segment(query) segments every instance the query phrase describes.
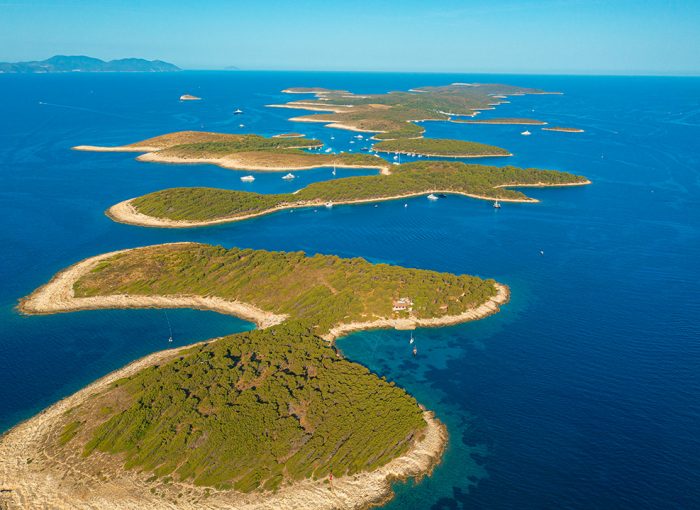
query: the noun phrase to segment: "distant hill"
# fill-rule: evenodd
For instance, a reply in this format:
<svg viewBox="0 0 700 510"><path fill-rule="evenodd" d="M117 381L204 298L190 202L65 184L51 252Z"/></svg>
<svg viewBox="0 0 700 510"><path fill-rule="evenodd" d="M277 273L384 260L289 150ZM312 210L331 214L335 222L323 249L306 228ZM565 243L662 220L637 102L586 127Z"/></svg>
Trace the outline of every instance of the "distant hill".
<svg viewBox="0 0 700 510"><path fill-rule="evenodd" d="M34 61L11 63L0 63L0 73L42 73L65 72L160 72L177 71L182 70L173 64L158 60L151 61L137 58L128 58L108 61L86 56L68 56L58 55L42 61Z"/></svg>

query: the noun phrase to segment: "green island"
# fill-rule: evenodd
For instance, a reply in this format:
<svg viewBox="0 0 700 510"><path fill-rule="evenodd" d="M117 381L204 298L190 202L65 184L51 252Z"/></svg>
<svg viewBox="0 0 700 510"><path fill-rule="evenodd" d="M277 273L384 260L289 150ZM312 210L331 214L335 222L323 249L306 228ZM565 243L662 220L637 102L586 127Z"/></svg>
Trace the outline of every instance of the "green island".
<svg viewBox="0 0 700 510"><path fill-rule="evenodd" d="M270 213L283 209L337 204L379 201L433 193L451 193L491 200L531 202L536 201L510 187L580 185L590 183L585 177L557 171L488 166L444 161L422 161L393 166L391 174L350 177L314 183L294 193L280 194L268 194L211 188L175 188L154 192L113 206L106 213L116 221L147 226L194 226L238 220Z"/></svg>
<svg viewBox="0 0 700 510"><path fill-rule="evenodd" d="M373 145L373 150L377 152L399 153L406 154L418 154L426 156L465 158L507 156L513 155L506 150L495 146L474 142L460 140L446 139L420 138L407 138L405 139L398 139L381 141Z"/></svg>
<svg viewBox="0 0 700 510"><path fill-rule="evenodd" d="M141 161L184 164L203 163L216 164L225 168L270 171L298 170L328 166L386 169L389 165L384 161L368 154L354 153L327 154L309 152L305 150L322 147L321 141L294 134L269 138L252 134L241 135L192 131L183 131L163 135L126 145L110 147L82 145L74 147L75 150L103 152L141 152L137 159Z"/></svg>
<svg viewBox="0 0 700 510"><path fill-rule="evenodd" d="M546 122L534 119L524 118L490 118L488 119L453 119L450 121L454 123L477 124L496 124L519 125L545 125L548 123Z"/></svg>
<svg viewBox="0 0 700 510"><path fill-rule="evenodd" d="M491 108L502 103L504 98L512 95L539 94L548 93L540 90L496 84L455 83L447 86L423 87L404 92L392 92L385 94L356 95L346 91L334 91L326 89L302 88L285 89L285 93L314 94L317 98L290 102L285 104L268 106L321 111L326 113L321 113L296 117L290 120L302 122L324 122L330 127L375 133L374 139L420 138L425 130L415 122L427 120L449 120L454 116L475 115L478 111Z"/></svg>
<svg viewBox="0 0 700 510"><path fill-rule="evenodd" d="M114 487L121 487L140 502L171 500L195 504L225 502L247 493L276 501L281 509L302 501L318 508L335 508L334 493L328 489L328 478L333 474L333 488L365 506L386 499L391 492L390 480L427 474L439 460L446 442L445 428L402 389L358 364L344 359L328 341L328 333L409 324L436 326L477 319L495 312L508 299L507 289L492 280L367 262L361 258L345 259L336 256L231 248L191 243L175 243L114 252L87 259L67 269L22 301L19 308L26 313L52 313L91 308L170 306L170 295L195 299L217 299L234 307L243 305L286 319L276 325L151 355L91 385L6 434L0 442L8 456L0 460L0 477L12 472L18 481L17 492L39 480L55 501L70 500L86 478L111 481L91 488L101 497L114 497ZM22 456L23 462L13 462L14 455Z"/></svg>

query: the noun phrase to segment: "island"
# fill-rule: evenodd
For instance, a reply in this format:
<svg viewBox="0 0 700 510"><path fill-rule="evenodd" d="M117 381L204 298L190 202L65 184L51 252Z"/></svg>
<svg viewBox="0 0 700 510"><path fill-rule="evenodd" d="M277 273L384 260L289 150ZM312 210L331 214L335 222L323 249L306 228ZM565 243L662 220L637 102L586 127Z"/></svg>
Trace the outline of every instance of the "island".
<svg viewBox="0 0 700 510"><path fill-rule="evenodd" d="M143 152L136 160L149 162L183 164L214 164L224 168L238 170L277 171L300 170L331 166L343 168L375 168L387 172L389 164L383 159L360 153L313 153L303 149L316 149L322 147L322 143L318 140L306 138L302 136L273 137L269 138L251 134L242 135L192 131L181 131L167 134L125 145L107 147L103 146L81 145L73 147L74 150L104 152Z"/></svg>
<svg viewBox="0 0 700 510"><path fill-rule="evenodd" d="M490 109L502 103L504 98L515 95L536 94L549 94L542 90L495 84L455 83L447 86L425 87L410 90L406 92L392 92L385 94L356 95L346 91L312 88L293 88L284 90L285 93L300 94L312 94L316 98L289 102L285 104L272 104L267 106L326 112L296 117L289 120L297 122L324 122L327 127L373 133L375 138L381 140L404 138L417 138L423 136L424 128L416 123L428 120L449 120L455 116L474 116L481 110Z"/></svg>
<svg viewBox="0 0 700 510"><path fill-rule="evenodd" d="M447 139L417 138L400 139L380 141L372 146L374 152L382 152L398 154L406 154L436 157L473 158L513 156L510 152L499 147L480 143L459 140Z"/></svg>
<svg viewBox="0 0 700 510"><path fill-rule="evenodd" d="M42 61L11 62L0 62L0 73L54 73L77 72L167 72L180 71L181 69L173 64L158 60L148 60L137 58L129 58L106 61L97 58L85 56L71 56L57 55Z"/></svg>
<svg viewBox="0 0 700 510"><path fill-rule="evenodd" d="M167 189L124 201L109 208L106 213L114 221L141 226L169 228L184 228L204 226L244 220L285 210L303 207L331 207L335 205L386 201L432 194L452 194L487 200L496 200L506 202L538 202L520 192L509 188L520 187L574 186L590 184L587 178L564 172L510 167L496 167L444 161L422 161L393 166L391 172L374 175L350 177L315 183L293 193L269 194L200 187Z"/></svg>
<svg viewBox="0 0 700 510"><path fill-rule="evenodd" d="M188 94L184 94L179 97L180 101L197 101L201 100L201 97L196 96Z"/></svg>
<svg viewBox="0 0 700 510"><path fill-rule="evenodd" d="M533 119L523 118L491 118L489 119L453 119L450 121L454 123L475 124L489 124L512 125L546 125L548 122Z"/></svg>
<svg viewBox="0 0 700 510"><path fill-rule="evenodd" d="M508 299L508 288L492 280L328 256L220 247L193 243L178 243L111 252L88 259L64 270L18 305L23 313L56 313L82 309L186 306L211 309L248 318L251 310L260 317L260 329L153 354L103 378L0 436L0 503L25 508L255 508L365 508L390 499L393 481L424 476L439 462L447 441L446 428L402 389L345 358L328 342L350 331L372 328L438 326L473 320L495 313Z"/></svg>
<svg viewBox="0 0 700 510"><path fill-rule="evenodd" d="M565 127L553 126L546 128L542 128L542 130L549 131L561 132L572 133L583 133L584 131L583 129L577 128Z"/></svg>

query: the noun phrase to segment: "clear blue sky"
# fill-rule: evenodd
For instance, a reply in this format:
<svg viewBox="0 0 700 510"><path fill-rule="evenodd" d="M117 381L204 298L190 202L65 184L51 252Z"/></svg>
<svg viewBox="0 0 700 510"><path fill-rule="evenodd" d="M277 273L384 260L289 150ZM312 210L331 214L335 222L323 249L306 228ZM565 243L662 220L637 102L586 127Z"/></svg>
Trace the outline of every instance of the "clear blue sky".
<svg viewBox="0 0 700 510"><path fill-rule="evenodd" d="M176 0L60 0L0 0L0 61L43 59L55 54L85 54L106 59L134 56L167 60L186 68L209 69L237 66L242 69L365 70L543 73L700 74L700 0L351 0L341 1L327 0L194 0L187 2Z"/></svg>

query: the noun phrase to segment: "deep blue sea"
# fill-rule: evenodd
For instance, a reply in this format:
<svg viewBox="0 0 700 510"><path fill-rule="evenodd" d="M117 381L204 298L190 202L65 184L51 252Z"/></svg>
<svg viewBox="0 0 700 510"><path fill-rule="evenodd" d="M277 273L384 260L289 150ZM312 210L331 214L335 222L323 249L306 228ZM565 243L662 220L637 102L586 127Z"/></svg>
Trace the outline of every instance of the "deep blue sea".
<svg viewBox="0 0 700 510"><path fill-rule="evenodd" d="M346 355L402 386L447 424L451 439L444 460L431 477L417 484L399 484L391 509L700 509L700 98L700 78L689 78L255 72L185 72L160 74L0 75L0 432L99 377L143 355L168 347L170 321L177 346L253 327L246 322L213 313L187 310L97 311L23 318L13 310L18 300L69 264L105 251L158 243L186 240L250 248L318 252L494 278L512 287L512 301L497 315L461 326L415 331L419 355L411 357L406 332L380 331L353 334L337 343ZM490 203L456 196L432 203L423 198L391 203L289 211L241 223L186 230L149 229L112 223L102 212L117 201L171 186L210 186L278 193L332 177L330 168L304 171L290 184L275 174L257 174L255 183L241 184L239 172L206 165L182 166L138 163L132 154L71 152L76 144L122 144L176 130L193 129L271 135L295 130L322 139L335 150L359 150L352 133L286 120L299 112L264 107L290 99L279 91L291 86L318 86L370 93L458 82L495 82L560 91L565 95L515 97L486 116L530 117L586 130L582 135L532 130L532 137L519 136L523 126L426 124L426 136L459 138L507 147L516 156L483 162L564 170L588 176L592 186L525 191L542 202L492 208ZM204 97L200 102L178 102L184 92ZM339 170L337 177L375 172ZM240 106L245 115L231 115Z"/></svg>

